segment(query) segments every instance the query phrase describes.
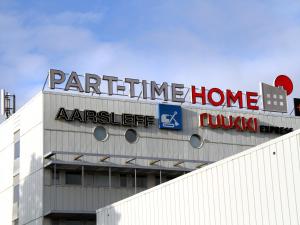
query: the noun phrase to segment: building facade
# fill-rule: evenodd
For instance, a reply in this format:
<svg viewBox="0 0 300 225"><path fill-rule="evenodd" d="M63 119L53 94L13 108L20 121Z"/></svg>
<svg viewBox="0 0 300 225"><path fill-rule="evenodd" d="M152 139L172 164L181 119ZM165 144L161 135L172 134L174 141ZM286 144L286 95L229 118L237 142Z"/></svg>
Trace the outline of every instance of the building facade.
<svg viewBox="0 0 300 225"><path fill-rule="evenodd" d="M156 102L110 98L63 92L43 91L33 98L14 114L0 125L0 178L0 200L2 224L39 225L96 225L96 210L110 204L199 168L235 154L277 137L294 129L300 128L300 119L292 116L255 111L215 109L176 104L182 108L182 121L174 121L175 112L160 114L164 109ZM182 129L176 130L159 128L171 128L171 121L181 123Z"/></svg>
<svg viewBox="0 0 300 225"><path fill-rule="evenodd" d="M249 225L300 224L300 152L300 130L293 132L212 164L175 179L103 208L97 211L97 225L162 225L166 224L179 225L197 225L201 224L210 225L214 224Z"/></svg>

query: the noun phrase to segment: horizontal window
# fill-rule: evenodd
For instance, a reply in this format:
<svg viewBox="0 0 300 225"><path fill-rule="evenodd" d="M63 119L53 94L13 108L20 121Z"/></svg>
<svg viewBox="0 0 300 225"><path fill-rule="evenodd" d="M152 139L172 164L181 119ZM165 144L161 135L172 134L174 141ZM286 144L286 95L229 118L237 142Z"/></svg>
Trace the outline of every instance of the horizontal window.
<svg viewBox="0 0 300 225"><path fill-rule="evenodd" d="M15 203L19 202L19 185L15 185L17 186L14 186L13 193L13 202Z"/></svg>
<svg viewBox="0 0 300 225"><path fill-rule="evenodd" d="M120 174L120 187L127 187L127 175L125 174Z"/></svg>
<svg viewBox="0 0 300 225"><path fill-rule="evenodd" d="M82 181L81 176L81 172L66 172L65 177L65 183L69 185L81 185Z"/></svg>
<svg viewBox="0 0 300 225"><path fill-rule="evenodd" d="M18 142L14 143L14 159L18 159L20 156L20 141L16 141Z"/></svg>
<svg viewBox="0 0 300 225"><path fill-rule="evenodd" d="M136 187L142 188L146 188L147 186L147 177L145 176L136 176ZM133 181L132 183L134 188L134 184L135 182L133 177Z"/></svg>

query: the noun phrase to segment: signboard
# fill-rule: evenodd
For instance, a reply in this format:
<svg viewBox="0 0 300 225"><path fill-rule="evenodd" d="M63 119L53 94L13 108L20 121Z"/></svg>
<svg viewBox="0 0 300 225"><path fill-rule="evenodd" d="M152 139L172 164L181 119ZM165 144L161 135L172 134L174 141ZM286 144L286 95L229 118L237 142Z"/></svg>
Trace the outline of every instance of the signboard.
<svg viewBox="0 0 300 225"><path fill-rule="evenodd" d="M156 100L159 99L167 102L169 101L179 103L183 103L188 102L192 104L210 105L214 107L236 107L241 109L256 110L260 110L259 101L260 96L258 92L252 91L240 91L242 90L233 91L229 89L223 90L219 88L211 88L209 89L204 86L199 86L191 85L190 87L186 87L182 84L174 83L168 84L167 82L163 82L160 84L154 81L147 82L149 81L130 78L126 78L122 80L115 76L109 76L105 75L101 76L94 74L87 73L83 76L78 74L74 71L68 74L60 70L50 69L49 76L49 89L60 89L66 91L74 91L82 93L91 93L99 95L106 94L110 96L115 95L126 95L131 98ZM261 110L276 112L287 112L287 105L286 96L292 92L293 88L292 82L286 75L279 75L276 79L273 85L262 83L261 94L263 101L263 107ZM186 100L188 93L191 97L190 100Z"/></svg>
<svg viewBox="0 0 300 225"><path fill-rule="evenodd" d="M242 132L249 132L256 133L261 132L259 133L276 134L281 135L286 134L293 131L293 128L283 127L264 125L259 125L259 121L256 117L251 117L247 118L243 116L238 116L234 117L230 115L231 116L225 116L221 114L215 115L214 115L207 113L201 113L199 116L199 126L202 127L208 127L214 129L218 129L229 130L231 129Z"/></svg>
<svg viewBox="0 0 300 225"><path fill-rule="evenodd" d="M132 127L136 127L141 126L146 128L155 124L155 117L153 116L141 115L124 113L122 114L116 114L113 112L101 111L97 112L93 110L87 110L81 111L78 109L68 110L64 108L60 108L57 113L55 119L57 120L61 120L69 122L76 121L82 123L93 123L95 124L123 126Z"/></svg>
<svg viewBox="0 0 300 225"><path fill-rule="evenodd" d="M162 129L181 130L182 130L182 110L181 106L176 105L160 104L158 106L158 112L159 128Z"/></svg>

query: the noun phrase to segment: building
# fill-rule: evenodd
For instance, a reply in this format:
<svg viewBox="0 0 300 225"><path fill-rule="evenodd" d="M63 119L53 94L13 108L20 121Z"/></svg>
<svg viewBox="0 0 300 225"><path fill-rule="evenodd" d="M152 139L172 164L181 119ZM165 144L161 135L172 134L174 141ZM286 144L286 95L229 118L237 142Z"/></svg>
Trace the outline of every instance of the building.
<svg viewBox="0 0 300 225"><path fill-rule="evenodd" d="M266 225L281 224L300 224L300 130L293 132L212 164L145 191L103 208L97 211L97 225L132 225L151 224L162 225L166 224L179 225L220 224L243 225L262 224Z"/></svg>
<svg viewBox="0 0 300 225"><path fill-rule="evenodd" d="M43 90L0 125L0 178L1 176L0 189L1 224L40 225L96 225L96 210L110 204L199 168L248 149L296 129L300 128L300 118L283 114L274 114L262 111L225 108L200 107L182 103L167 104L159 104L155 101L107 97L64 91Z"/></svg>

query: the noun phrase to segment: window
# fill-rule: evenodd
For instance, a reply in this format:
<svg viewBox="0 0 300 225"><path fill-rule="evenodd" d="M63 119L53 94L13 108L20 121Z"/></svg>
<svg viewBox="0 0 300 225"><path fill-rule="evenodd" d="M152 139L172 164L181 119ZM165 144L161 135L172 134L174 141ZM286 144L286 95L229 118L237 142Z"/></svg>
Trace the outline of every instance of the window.
<svg viewBox="0 0 300 225"><path fill-rule="evenodd" d="M120 187L127 187L127 175L125 174L120 174Z"/></svg>
<svg viewBox="0 0 300 225"><path fill-rule="evenodd" d="M65 176L66 182L64 183L71 185L81 185L81 180L82 182L81 176L81 172L66 172Z"/></svg>
<svg viewBox="0 0 300 225"><path fill-rule="evenodd" d="M82 225L82 224L80 220L67 220L62 224L67 225Z"/></svg>
<svg viewBox="0 0 300 225"><path fill-rule="evenodd" d="M201 148L202 144L203 144L202 141L201 137L197 134L192 134L194 135L191 135L190 139L190 143L193 148Z"/></svg>
<svg viewBox="0 0 300 225"><path fill-rule="evenodd" d="M104 174L95 174L94 179L94 185L100 187L108 187L109 185L109 176Z"/></svg>
<svg viewBox="0 0 300 225"><path fill-rule="evenodd" d="M137 142L138 138L138 134L137 134L136 130L132 129L128 129L125 134L125 138L129 143L133 143Z"/></svg>
<svg viewBox="0 0 300 225"><path fill-rule="evenodd" d="M108 134L106 130L103 126L99 126L95 128L94 131L94 137L97 139L95 140L102 141L106 141L108 137Z"/></svg>
<svg viewBox="0 0 300 225"><path fill-rule="evenodd" d="M20 156L20 141L16 141L18 142L14 143L14 159L18 159Z"/></svg>
<svg viewBox="0 0 300 225"><path fill-rule="evenodd" d="M136 179L136 187L142 188L146 188L147 186L147 177L145 176L137 176ZM134 185L134 178L133 180L133 187Z"/></svg>
<svg viewBox="0 0 300 225"><path fill-rule="evenodd" d="M18 159L20 156L20 130L19 130L15 132L14 135L14 159Z"/></svg>
<svg viewBox="0 0 300 225"><path fill-rule="evenodd" d="M160 176L156 176L155 179L155 185L158 185L162 183Z"/></svg>
<svg viewBox="0 0 300 225"><path fill-rule="evenodd" d="M84 182L85 186L93 186L94 184L94 174L92 173L85 173L84 176Z"/></svg>
<svg viewBox="0 0 300 225"><path fill-rule="evenodd" d="M17 186L14 186L13 193L13 202L15 203L19 202L19 185L15 185Z"/></svg>
<svg viewBox="0 0 300 225"><path fill-rule="evenodd" d="M176 178L176 176L167 176L166 179L166 181L169 181Z"/></svg>

